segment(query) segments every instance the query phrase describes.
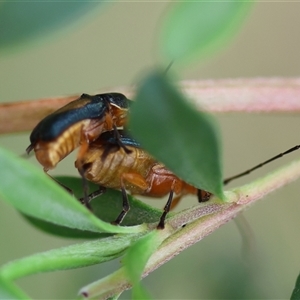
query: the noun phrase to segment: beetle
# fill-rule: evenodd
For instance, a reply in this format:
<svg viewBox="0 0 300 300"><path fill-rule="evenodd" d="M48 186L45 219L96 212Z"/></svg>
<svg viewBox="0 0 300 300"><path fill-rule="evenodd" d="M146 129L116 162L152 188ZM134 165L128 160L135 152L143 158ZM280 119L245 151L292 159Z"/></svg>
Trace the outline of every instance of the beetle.
<svg viewBox="0 0 300 300"><path fill-rule="evenodd" d="M78 159L82 156L88 147L88 144L94 141L102 132L113 129L117 137L118 134L116 127L122 127L126 122L130 101L122 93L106 93L92 96L87 94L82 94L81 97L73 101L49 115L39 122L33 130L30 136L30 144L25 151L29 154L33 149L37 159L44 168L45 172L55 167L58 163L75 149L79 147ZM115 139L119 142L119 138Z"/></svg>
<svg viewBox="0 0 300 300"><path fill-rule="evenodd" d="M82 158L80 162L76 161L75 165L79 172L84 178L105 188L119 189L122 191L123 207L122 211L113 223L120 224L130 209L126 189L132 194L136 194L154 197L162 197L169 194L169 197L158 225L160 229L164 228L165 219L167 214L172 207L172 203L177 204L182 197L187 194L196 194L200 203L209 200L211 193L199 189L187 183L178 177L145 151L143 150L138 142L130 137L124 130L118 130L119 135L121 142L131 151L128 153L119 145L113 132L109 131L101 134L98 139L91 143ZM173 200L174 192L177 195ZM88 199L91 200L95 195Z"/></svg>

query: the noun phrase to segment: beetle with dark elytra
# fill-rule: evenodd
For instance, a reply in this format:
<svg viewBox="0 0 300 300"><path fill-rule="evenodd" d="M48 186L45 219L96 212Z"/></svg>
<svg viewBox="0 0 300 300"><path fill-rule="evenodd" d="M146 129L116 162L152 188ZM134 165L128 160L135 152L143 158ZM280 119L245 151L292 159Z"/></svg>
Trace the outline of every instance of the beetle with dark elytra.
<svg viewBox="0 0 300 300"><path fill-rule="evenodd" d="M183 181L140 147L140 144L129 136L123 130L119 130L118 135L123 145L131 151L128 153L120 146L115 134L111 131L101 134L99 138L90 144L80 161L76 160L75 165L81 175L86 179L100 186L99 194L103 193L103 188L121 189L122 193L123 205L123 210L115 220L114 224L120 224L129 210L129 204L126 190L133 194L143 195L156 198L170 195L158 225L158 228L164 228L164 224L166 216L170 209L175 206L184 195L189 194L196 194L200 203L209 200L211 193L199 189ZM98 195L93 193L91 197L88 197L88 202ZM177 196L173 199L174 192ZM87 200L81 202L87 203Z"/></svg>
<svg viewBox="0 0 300 300"><path fill-rule="evenodd" d="M87 94L82 94L80 98L73 101L41 120L33 130L30 136L30 144L26 150L28 154L34 149L37 160L41 163L47 173L48 169L52 169L63 159L74 150L79 147L78 159L83 156L87 149L89 144L98 138L102 132L112 130L116 135L116 139L121 146L127 150L117 137L118 133L117 128L123 126L126 122L130 101L123 94L117 93L106 93L92 96Z"/></svg>

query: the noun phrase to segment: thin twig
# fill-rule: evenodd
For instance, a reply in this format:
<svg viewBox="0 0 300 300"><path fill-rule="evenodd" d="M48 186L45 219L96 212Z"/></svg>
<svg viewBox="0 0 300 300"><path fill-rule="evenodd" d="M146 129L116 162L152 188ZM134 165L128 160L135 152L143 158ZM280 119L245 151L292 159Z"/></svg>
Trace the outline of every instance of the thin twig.
<svg viewBox="0 0 300 300"><path fill-rule="evenodd" d="M254 79L199 80L183 81L179 85L183 92L199 110L204 108L211 112L300 112L300 78L258 78ZM0 104L0 134L27 131L32 130L35 125L44 117L69 102L79 97L79 95L56 97L35 100ZM112 91L117 91L123 93L129 98L134 97L134 88L116 87L115 88L98 91L98 93L102 93Z"/></svg>

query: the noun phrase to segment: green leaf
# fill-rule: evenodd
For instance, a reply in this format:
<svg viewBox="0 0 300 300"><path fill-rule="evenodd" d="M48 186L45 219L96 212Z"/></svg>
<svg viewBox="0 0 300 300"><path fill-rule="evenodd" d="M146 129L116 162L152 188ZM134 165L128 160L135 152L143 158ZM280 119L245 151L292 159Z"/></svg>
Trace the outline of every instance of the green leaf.
<svg viewBox="0 0 300 300"><path fill-rule="evenodd" d="M222 199L224 198L222 186L221 145L218 128L217 124L211 116L204 112L198 111L186 101L183 95L172 86L167 80L166 76L159 73L153 73L145 80L137 91L136 102L132 105L129 126L133 135L142 145L146 149L155 157L162 162L179 177L188 183L196 187L210 192Z"/></svg>
<svg viewBox="0 0 300 300"><path fill-rule="evenodd" d="M140 283L132 288L132 299L134 300L138 300L142 299L145 300L149 300L154 299Z"/></svg>
<svg viewBox="0 0 300 300"><path fill-rule="evenodd" d="M0 270L0 275L7 280L14 280L21 277L42 272L70 269L82 267L102 263L114 259L122 255L124 252L137 237L138 236L133 234L124 235L109 237L105 239L73 245L40 253L11 262L3 266Z"/></svg>
<svg viewBox="0 0 300 300"><path fill-rule="evenodd" d="M96 239L103 238L107 237L111 235L110 233L102 233L89 231L85 230L83 231L78 229L57 225L34 217L28 216L24 214L20 213L30 224L43 231L50 234L65 238L91 239Z"/></svg>
<svg viewBox="0 0 300 300"><path fill-rule="evenodd" d="M92 200L91 204L94 214L103 221L110 222L114 221L121 211L122 209L122 193L117 190L107 189L107 191L102 195ZM123 226L131 226L140 224L145 223L151 223L158 222L164 210L155 208L140 201L128 194L129 205L130 203L130 209L122 223ZM82 190L82 181L80 178L68 177L56 177L57 180L73 190L74 193L78 198L83 197ZM89 191L91 192L96 190L98 186L94 184L89 182ZM164 199L161 204L162 209L165 204ZM155 199L152 201L160 201Z"/></svg>
<svg viewBox="0 0 300 300"><path fill-rule="evenodd" d="M109 223L116 219L117 215L122 211L122 195L120 191L108 189L104 194L92 200L91 205L93 209L93 213L102 220ZM48 233L62 237L91 239L96 238L103 238L108 236L111 234L105 233L98 233L85 230L85 231L58 225L33 217L22 214L24 218L34 226ZM131 226L146 223L153 223L158 221L163 211L155 208L154 208L128 195L130 206L130 210L122 223L123 226ZM59 176L55 178L56 180L72 190L76 198L82 198L82 179L80 178ZM89 190L91 192L97 189L96 185L89 182Z"/></svg>
<svg viewBox="0 0 300 300"><path fill-rule="evenodd" d="M94 11L99 5L100 1L93 2L87 1L46 1L41 0L39 1L5 1L0 4L0 48L6 48L16 50L18 45L28 43L34 38L44 38L48 33L55 32L61 34L62 31L65 31L68 24L76 22L84 16L88 12Z"/></svg>
<svg viewBox="0 0 300 300"><path fill-rule="evenodd" d="M14 284L9 281L4 279L5 278L0 277L0 298L1 300L16 299L25 299L29 300L30 298L25 294L24 294L22 290L21 290Z"/></svg>
<svg viewBox="0 0 300 300"><path fill-rule="evenodd" d="M165 237L165 233L161 230L156 229L141 238L132 245L128 250L123 260L125 270L128 275L130 280L133 285L133 299L152 299L145 290L140 284L141 276L150 257L157 249L160 245Z"/></svg>
<svg viewBox="0 0 300 300"><path fill-rule="evenodd" d="M61 187L47 176L43 172L24 160L3 149L0 149L0 179L0 194L1 198L11 204L24 214L48 221L56 224L72 228L97 232L120 233L128 233L139 232L146 229L142 226L138 227L125 227L115 226L102 221L95 216Z"/></svg>
<svg viewBox="0 0 300 300"><path fill-rule="evenodd" d="M293 300L299 300L300 298L300 273L296 281L295 287L293 291L290 299Z"/></svg>
<svg viewBox="0 0 300 300"><path fill-rule="evenodd" d="M123 260L123 263L126 271L129 276L131 281L133 285L138 284L141 278L142 273L148 260L152 254L158 247L161 243L161 240L159 238L159 232L161 231L156 229L141 238L132 245L127 252Z"/></svg>
<svg viewBox="0 0 300 300"><path fill-rule="evenodd" d="M251 5L250 1L187 1L183 1L178 3L174 4L164 21L160 42L162 55L166 58L168 62L173 60L178 63L190 61L200 55L210 53L221 45L234 35L239 28L246 15Z"/></svg>

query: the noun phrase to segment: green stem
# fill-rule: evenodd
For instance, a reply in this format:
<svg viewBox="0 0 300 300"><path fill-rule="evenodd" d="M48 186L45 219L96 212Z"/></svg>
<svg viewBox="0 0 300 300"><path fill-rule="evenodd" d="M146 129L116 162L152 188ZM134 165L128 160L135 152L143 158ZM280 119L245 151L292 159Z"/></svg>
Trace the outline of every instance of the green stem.
<svg viewBox="0 0 300 300"><path fill-rule="evenodd" d="M292 182L300 177L300 160L299 160L277 170L268 175L253 182L225 193L228 202L221 202L216 198L206 204L201 204L181 212L169 219L167 225L171 227L174 233L167 237L160 247L151 257L147 264L142 277L146 276L184 250L210 234L236 216L246 208L262 198L266 195L287 184ZM131 287L123 268L114 273L81 289L80 293L91 298L97 297L97 299L106 299ZM187 225L182 228L186 223Z"/></svg>

